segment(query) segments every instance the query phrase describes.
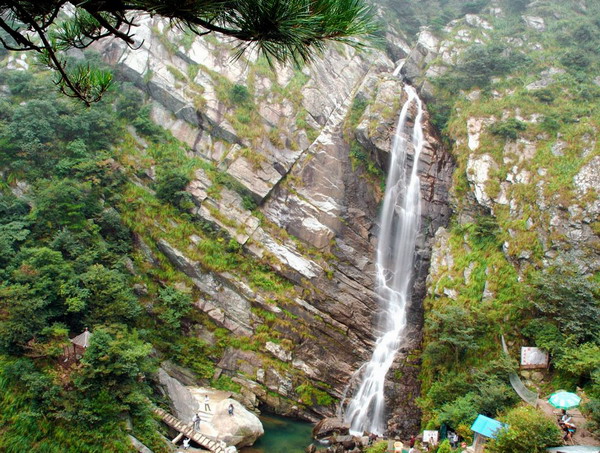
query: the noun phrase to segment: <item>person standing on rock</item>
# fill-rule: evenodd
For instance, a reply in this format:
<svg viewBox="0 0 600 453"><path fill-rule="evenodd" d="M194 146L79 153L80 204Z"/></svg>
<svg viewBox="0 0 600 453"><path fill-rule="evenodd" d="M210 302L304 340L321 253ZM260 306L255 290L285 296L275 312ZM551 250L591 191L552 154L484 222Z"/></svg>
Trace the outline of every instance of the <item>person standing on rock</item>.
<svg viewBox="0 0 600 453"><path fill-rule="evenodd" d="M198 413L195 413L193 417L192 418L193 426L193 430L198 431L200 430L200 417Z"/></svg>
<svg viewBox="0 0 600 453"><path fill-rule="evenodd" d="M210 412L211 411L209 403L210 401L208 394L206 394L204 400L204 409L206 412Z"/></svg>
<svg viewBox="0 0 600 453"><path fill-rule="evenodd" d="M233 404L230 403L229 407L228 405L228 414L231 416L233 416L234 412L234 408Z"/></svg>

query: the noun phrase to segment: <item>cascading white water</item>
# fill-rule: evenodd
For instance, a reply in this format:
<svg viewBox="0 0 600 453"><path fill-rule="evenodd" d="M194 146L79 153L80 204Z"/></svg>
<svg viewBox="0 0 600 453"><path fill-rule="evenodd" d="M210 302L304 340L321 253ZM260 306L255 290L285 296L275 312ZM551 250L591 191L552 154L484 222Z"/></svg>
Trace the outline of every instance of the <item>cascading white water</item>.
<svg viewBox="0 0 600 453"><path fill-rule="evenodd" d="M421 122L423 113L421 101L413 87L405 86L408 98L402 108L393 141L383 206L381 214L380 234L377 248L376 277L377 291L383 310L380 322L382 333L378 339L371 359L357 371L362 373L362 381L345 411L344 420L349 423L353 434L359 434L365 431L381 435L385 432L384 411L384 393L385 377L399 348L406 325L406 308L411 296L411 283L414 253L420 218L420 182L417 173L417 165L424 141ZM410 105L416 102L417 111L411 136L409 142L405 129ZM407 152L411 144L414 151L412 170L407 167Z"/></svg>

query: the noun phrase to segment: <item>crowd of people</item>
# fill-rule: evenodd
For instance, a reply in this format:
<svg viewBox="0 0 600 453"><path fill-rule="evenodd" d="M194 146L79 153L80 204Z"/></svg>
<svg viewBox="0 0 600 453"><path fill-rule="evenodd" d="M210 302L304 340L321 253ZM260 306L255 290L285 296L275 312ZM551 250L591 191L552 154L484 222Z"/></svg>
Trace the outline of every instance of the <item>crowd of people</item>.
<svg viewBox="0 0 600 453"><path fill-rule="evenodd" d="M406 451L405 449L408 445L408 453L422 453L431 451L435 451L438 445L438 437L432 438L424 436L419 436L411 435L407 446L397 438L394 440L389 440L387 452L402 453ZM447 435L448 441L453 449L456 449L460 447L459 452L463 453L467 453L467 443L461 440L460 436L455 432L449 431ZM373 445L378 440L378 436L372 433L368 434L369 441L368 445Z"/></svg>

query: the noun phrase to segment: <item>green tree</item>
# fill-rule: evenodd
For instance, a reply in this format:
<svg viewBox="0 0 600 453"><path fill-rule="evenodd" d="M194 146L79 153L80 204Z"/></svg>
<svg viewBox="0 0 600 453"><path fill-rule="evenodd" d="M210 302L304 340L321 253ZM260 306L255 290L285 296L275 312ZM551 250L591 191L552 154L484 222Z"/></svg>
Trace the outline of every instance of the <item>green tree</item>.
<svg viewBox="0 0 600 453"><path fill-rule="evenodd" d="M134 120L137 116L143 104L144 99L141 92L130 84L122 84L121 96L117 102L116 109L119 117L123 118L130 121Z"/></svg>
<svg viewBox="0 0 600 453"><path fill-rule="evenodd" d="M100 264L94 264L84 273L78 277L78 283L76 289L72 291L68 304L70 312L84 313L86 323L91 325L100 322L115 322L132 321L140 314L141 308L128 283L125 275L115 269L109 269Z"/></svg>
<svg viewBox="0 0 600 453"><path fill-rule="evenodd" d="M252 97L250 93L246 87L242 85L236 84L231 87L229 94L229 97L233 105L239 105L247 103Z"/></svg>
<svg viewBox="0 0 600 453"><path fill-rule="evenodd" d="M30 294L30 289L25 285L0 286L0 309L3 313L0 316L0 351L13 353L21 351L25 344L46 326L51 314L48 308L48 301L42 298L34 297Z"/></svg>
<svg viewBox="0 0 600 453"><path fill-rule="evenodd" d="M123 411L136 407L143 407L147 404L146 395L148 388L144 383L149 374L155 371L155 364L150 356L152 345L143 341L137 330L117 324L97 328L92 333L90 344L81 360L82 368L74 380L74 384L79 392L86 397L81 400L77 413L91 421L110 423Z"/></svg>
<svg viewBox="0 0 600 453"><path fill-rule="evenodd" d="M165 202L169 202L178 207L184 209L189 206L191 202L189 193L185 191L185 187L189 184L190 180L189 176L180 169L176 167L172 168L169 168L161 172L157 175L155 187L157 198Z"/></svg>
<svg viewBox="0 0 600 453"><path fill-rule="evenodd" d="M490 84L492 77L504 75L517 68L525 64L529 61L525 55L499 42L494 42L490 44L475 44L471 46L463 53L454 73L439 79L445 83L455 83L459 89L469 89L473 87L485 88Z"/></svg>
<svg viewBox="0 0 600 453"><path fill-rule="evenodd" d="M29 340L40 335L45 327L53 320L60 317L64 312L64 299L62 295L63 289L74 277L73 269L70 263L64 260L61 253L45 247L22 249L11 263L14 268L10 275L12 282L0 286L0 343L4 350L15 351L24 347Z"/></svg>
<svg viewBox="0 0 600 453"><path fill-rule="evenodd" d="M192 308L192 300L190 295L171 287L160 289L159 296L162 306L158 317L172 329L178 329L180 326L180 319L188 313L189 313Z"/></svg>
<svg viewBox="0 0 600 453"><path fill-rule="evenodd" d="M157 141L165 136L165 130L153 121L150 116L151 105L143 105L137 112L137 114L133 120L132 123L138 133L142 134L147 137L156 142Z"/></svg>
<svg viewBox="0 0 600 453"><path fill-rule="evenodd" d="M477 345L475 339L476 328L472 315L467 309L457 306L448 306L441 309L432 311L426 322L426 326L428 333L436 339L429 343L424 353L437 362L446 347L451 349L456 364L462 354L468 350L476 349Z"/></svg>
<svg viewBox="0 0 600 453"><path fill-rule="evenodd" d="M438 412L436 421L440 424L445 423L455 429L462 425L471 425L474 421L479 413L478 402L478 397L473 391L467 394L458 398L453 401L442 406Z"/></svg>
<svg viewBox="0 0 600 453"><path fill-rule="evenodd" d="M535 409L530 407L517 407L509 412L501 420L507 424L508 428L500 431L496 439L492 439L488 444L487 449L493 453L512 453L517 452L540 453L544 452L548 447L560 445L561 441L561 437L559 429L554 421Z"/></svg>
<svg viewBox="0 0 600 453"><path fill-rule="evenodd" d="M119 0L108 2L74 2L75 12L67 18L58 20L58 13L65 2L61 0L34 1L22 0L6 0L0 6L0 27L8 36L0 41L5 48L21 51L35 51L40 53L45 64L56 71L58 76L57 84L65 94L79 98L88 104L99 100L111 83L112 76L105 71L91 69L87 63L68 63L60 52L73 48L84 48L100 38L111 35L135 47L133 28L136 13L144 12L164 17L197 34L215 32L240 40L238 55L248 48L256 48L270 60L299 63L311 60L324 46L324 41L331 40L344 42L356 46L360 44L349 38L373 33L376 29L371 9L361 0L202 0L181 3L152 0L143 0L130 3Z"/></svg>
<svg viewBox="0 0 600 453"><path fill-rule="evenodd" d="M563 335L574 337L578 343L589 341L600 343L600 333L597 327L598 319L600 319L600 284L592 278L584 275L577 269L571 266L558 266L537 274L532 278L532 296L534 305L540 315L553 321Z"/></svg>
<svg viewBox="0 0 600 453"><path fill-rule="evenodd" d="M132 384L153 370L153 363L149 356L152 346L142 340L136 330L129 330L124 325L115 324L109 326L96 328L93 332L89 345L81 361L83 368L79 383L79 387L95 387L99 389L115 390L122 385Z"/></svg>
<svg viewBox="0 0 600 453"><path fill-rule="evenodd" d="M5 224L4 225L0 224L0 266L8 264L15 255L16 254L17 244L25 240L28 236L30 232L27 222L19 221L13 221Z"/></svg>
<svg viewBox="0 0 600 453"><path fill-rule="evenodd" d="M63 227L67 227L74 230L81 230L86 226L88 218L95 216L100 212L101 207L98 199L91 191L91 185L66 179L51 182L43 188L36 194L36 204L32 213L32 217L37 223L38 231L43 234Z"/></svg>
<svg viewBox="0 0 600 453"><path fill-rule="evenodd" d="M107 240L112 250L119 254L127 253L131 248L131 232L124 224L118 211L113 208L104 209L96 222L100 227L100 232Z"/></svg>

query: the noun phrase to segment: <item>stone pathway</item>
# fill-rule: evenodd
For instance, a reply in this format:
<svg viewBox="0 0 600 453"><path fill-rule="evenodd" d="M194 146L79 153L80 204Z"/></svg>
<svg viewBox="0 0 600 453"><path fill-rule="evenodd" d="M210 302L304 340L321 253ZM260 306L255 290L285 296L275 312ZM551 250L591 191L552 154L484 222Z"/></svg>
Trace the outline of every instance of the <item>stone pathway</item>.
<svg viewBox="0 0 600 453"><path fill-rule="evenodd" d="M575 435L573 437L573 444L576 445L600 446L600 441L592 435L589 431L584 428L586 422L585 418L578 409L571 409L567 412L572 416L573 422L577 428ZM561 412L560 410L555 408L544 399L538 399L537 404L538 408L548 417L556 422Z"/></svg>

